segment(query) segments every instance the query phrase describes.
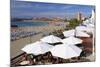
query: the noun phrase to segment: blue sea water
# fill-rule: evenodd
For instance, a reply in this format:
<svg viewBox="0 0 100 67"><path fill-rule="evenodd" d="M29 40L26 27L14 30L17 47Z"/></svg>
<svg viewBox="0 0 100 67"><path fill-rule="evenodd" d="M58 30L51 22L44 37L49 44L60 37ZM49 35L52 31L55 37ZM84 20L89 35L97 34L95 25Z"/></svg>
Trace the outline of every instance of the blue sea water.
<svg viewBox="0 0 100 67"><path fill-rule="evenodd" d="M21 22L17 21L19 22L11 22L12 25L18 25L16 26L20 27L33 26L43 26L48 25L48 22L44 22L36 21L32 22L30 21L24 22L26 21L19 21Z"/></svg>

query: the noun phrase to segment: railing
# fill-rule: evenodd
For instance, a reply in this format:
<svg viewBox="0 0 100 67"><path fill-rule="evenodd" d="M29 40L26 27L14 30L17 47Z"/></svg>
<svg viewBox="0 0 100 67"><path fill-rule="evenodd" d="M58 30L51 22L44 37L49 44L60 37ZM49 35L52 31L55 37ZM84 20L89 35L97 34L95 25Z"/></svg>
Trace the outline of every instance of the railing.
<svg viewBox="0 0 100 67"><path fill-rule="evenodd" d="M11 59L11 65L15 65L26 59L25 57L26 55L25 51L24 53L22 53L19 55ZM23 58L23 59L22 60L22 58Z"/></svg>

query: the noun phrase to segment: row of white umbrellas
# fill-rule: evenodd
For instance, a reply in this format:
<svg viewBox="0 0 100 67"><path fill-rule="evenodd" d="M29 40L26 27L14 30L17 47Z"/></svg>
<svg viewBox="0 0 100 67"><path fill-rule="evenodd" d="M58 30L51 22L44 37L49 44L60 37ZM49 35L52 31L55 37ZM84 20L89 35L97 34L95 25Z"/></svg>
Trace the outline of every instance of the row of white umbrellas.
<svg viewBox="0 0 100 67"><path fill-rule="evenodd" d="M71 29L73 30L64 31L63 33L65 37L75 36L78 37L90 37L90 35L85 32L84 32L80 30L79 30Z"/></svg>
<svg viewBox="0 0 100 67"><path fill-rule="evenodd" d="M90 37L90 35L88 33L94 34L94 28L90 27L82 26L77 26L76 28L71 30L65 31L63 33L65 37L75 36L78 37Z"/></svg>
<svg viewBox="0 0 100 67"><path fill-rule="evenodd" d="M88 33L93 33L94 29L95 28L84 26L78 26L77 25L76 30Z"/></svg>
<svg viewBox="0 0 100 67"><path fill-rule="evenodd" d="M78 57L80 54L82 50L76 46L73 45L61 44L54 46L48 45L50 44L44 44L46 43L43 44L42 42L42 45L40 41L40 44L36 44L29 46L29 45L24 47L24 48L21 49L26 52L28 54L32 54L36 55L43 54L49 51L51 52L53 56L60 57L66 59L74 57Z"/></svg>
<svg viewBox="0 0 100 67"><path fill-rule="evenodd" d="M50 43L56 43L61 42L67 44L78 44L82 43L82 40L78 38L71 36L67 38L63 39L60 38L56 36L52 35L44 37L41 39L39 39L43 42Z"/></svg>
<svg viewBox="0 0 100 67"><path fill-rule="evenodd" d="M82 43L82 40L74 37L64 38L66 39L60 39L60 38L53 35L49 35L51 36L47 36L41 39L40 40L42 41L38 41L32 44L28 45L27 45L23 48L21 50L29 54L31 53L32 54L36 55L43 54L49 51L51 52L53 56L60 57L66 59L73 57L75 57L79 56L82 50L73 44L77 44ZM47 44L50 43L58 43L56 42L61 42L64 44L61 44L54 46Z"/></svg>
<svg viewBox="0 0 100 67"><path fill-rule="evenodd" d="M27 44L24 48L20 49L22 50L29 54L31 53L35 55L43 54L49 51L51 52L53 56L60 57L66 59L79 56L82 51L81 49L76 46L75 45L75 44L79 44L83 42L81 39L77 38L75 38L78 37L90 37L90 35L86 33L93 33L93 31L94 31L92 27L81 26L77 26L76 28L71 30L65 31L63 33L65 37L68 37L64 39L62 39L53 35L51 35L44 37L38 41L32 44L28 45ZM47 44L50 43L59 43L57 42L61 42L64 44L61 44L54 46ZM74 36L75 36L77 36L75 37Z"/></svg>
<svg viewBox="0 0 100 67"><path fill-rule="evenodd" d="M20 49L22 50L29 54L31 53L35 55L43 54L49 51L51 52L53 56L60 57L66 59L79 56L82 51L82 49L81 49L76 46L75 45L75 44L79 44L83 42L81 39L77 38L75 38L78 37L89 37L91 36L87 33L92 33L93 35L94 31L94 21L93 23L92 19L87 20L83 21L83 23L81 23L85 26L80 25L82 26L77 26L76 28L71 30L65 31L63 33L66 38L64 39L62 39L53 35L48 36L44 37L38 41L32 44L28 45L27 44L24 48ZM58 43L56 42L61 42L64 44L61 44L54 46L47 44L50 43ZM77 36L75 37L74 36L75 36Z"/></svg>
<svg viewBox="0 0 100 67"><path fill-rule="evenodd" d="M86 31L87 32L91 30L89 28L89 30L84 27L76 27L77 30L74 29L63 32L63 34L66 34L64 36L68 37L64 39L62 39L53 35L51 35L44 37L38 41L32 44L28 45L27 44L24 48L20 49L29 54L31 54L29 53L36 55L43 54L49 51L51 52L53 56L60 57L66 59L73 57L75 57L79 56L82 51L81 49L76 46L75 45L75 44L79 44L83 42L81 39L74 37L74 35L78 36L79 37L91 37L86 33L82 31ZM50 43L58 43L56 42L61 42L64 44L61 44L54 46L47 44Z"/></svg>

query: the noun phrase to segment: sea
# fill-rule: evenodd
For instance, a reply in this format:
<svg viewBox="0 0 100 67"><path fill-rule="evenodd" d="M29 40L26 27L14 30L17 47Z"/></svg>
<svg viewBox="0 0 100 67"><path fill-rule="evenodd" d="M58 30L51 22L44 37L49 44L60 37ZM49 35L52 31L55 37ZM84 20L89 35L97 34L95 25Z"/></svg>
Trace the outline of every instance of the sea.
<svg viewBox="0 0 100 67"><path fill-rule="evenodd" d="M14 21L16 22L11 22L11 25L18 25L16 26L21 27L34 26L43 26L48 25L48 22L43 21L45 22L41 21Z"/></svg>

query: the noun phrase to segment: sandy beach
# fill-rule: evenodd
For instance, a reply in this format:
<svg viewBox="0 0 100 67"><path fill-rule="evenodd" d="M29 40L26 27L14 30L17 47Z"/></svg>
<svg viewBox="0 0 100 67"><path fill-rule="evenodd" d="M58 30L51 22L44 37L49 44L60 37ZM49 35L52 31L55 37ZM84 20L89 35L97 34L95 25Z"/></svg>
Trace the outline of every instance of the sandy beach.
<svg viewBox="0 0 100 67"><path fill-rule="evenodd" d="M23 31L31 31L42 32L40 33L32 36L24 37L26 38L21 38L17 40L13 41L11 41L11 58L12 58L22 53L24 51L21 51L21 47L22 48L26 45L32 43L33 43L39 40L43 37L43 33L48 33L58 30L63 30L64 28L64 26L58 26L52 25L49 25L45 26L38 26L34 27L36 26L26 27L20 27L20 30Z"/></svg>
<svg viewBox="0 0 100 67"><path fill-rule="evenodd" d="M62 26L58 25L48 25L44 26L36 26L24 27L20 27L21 30L26 31L33 31L42 32L47 31L47 32L56 30L65 29L63 28L67 25Z"/></svg>

